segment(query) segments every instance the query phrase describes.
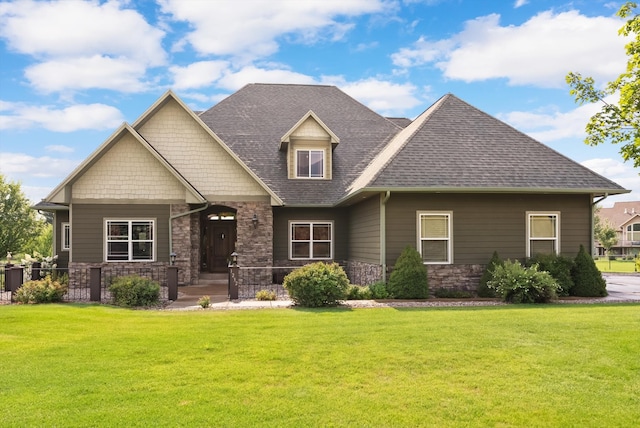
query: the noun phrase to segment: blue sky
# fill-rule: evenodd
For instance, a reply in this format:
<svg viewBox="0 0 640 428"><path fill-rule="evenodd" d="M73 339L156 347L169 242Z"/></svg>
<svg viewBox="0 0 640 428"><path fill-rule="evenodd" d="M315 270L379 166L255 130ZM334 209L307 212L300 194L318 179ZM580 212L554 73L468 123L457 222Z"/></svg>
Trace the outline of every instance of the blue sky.
<svg viewBox="0 0 640 428"><path fill-rule="evenodd" d="M131 123L168 89L173 89L193 110L204 110L248 83L260 82L333 84L382 115L414 118L441 96L450 92L533 137L634 192L605 200L605 207L618 200L639 200L640 177L630 162L623 163L617 145L585 146L584 125L599 106L575 104L563 79L568 71L577 71L604 84L618 76L625 66L624 39L616 34L623 22L614 15L623 2L592 0L557 1L539 0L268 0L189 0L93 1L65 0L56 2L0 1L0 172L13 181L19 181L26 195L34 202L41 200L124 121Z"/></svg>

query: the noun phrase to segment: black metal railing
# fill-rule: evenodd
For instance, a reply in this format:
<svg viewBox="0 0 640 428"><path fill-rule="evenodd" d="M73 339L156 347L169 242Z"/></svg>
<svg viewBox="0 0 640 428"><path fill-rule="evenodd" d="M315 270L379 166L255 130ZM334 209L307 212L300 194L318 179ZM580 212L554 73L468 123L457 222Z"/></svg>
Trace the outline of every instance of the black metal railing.
<svg viewBox="0 0 640 428"><path fill-rule="evenodd" d="M238 287L238 299L255 299L257 293L263 290L275 293L278 299L284 299L288 298L288 294L282 285L285 276L296 268L294 267L237 267L237 276L234 278Z"/></svg>

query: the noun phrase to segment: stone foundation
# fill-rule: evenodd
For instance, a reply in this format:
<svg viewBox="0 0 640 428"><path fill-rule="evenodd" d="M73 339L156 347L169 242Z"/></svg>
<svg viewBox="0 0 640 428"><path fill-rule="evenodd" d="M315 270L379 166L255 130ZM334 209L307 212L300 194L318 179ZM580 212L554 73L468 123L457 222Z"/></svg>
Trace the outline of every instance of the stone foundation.
<svg viewBox="0 0 640 428"><path fill-rule="evenodd" d="M372 284L382 280L382 266L378 264L373 264L360 261L346 261L346 271L351 283L364 286Z"/></svg>
<svg viewBox="0 0 640 428"><path fill-rule="evenodd" d="M486 265L426 265L427 269L430 293L433 294L434 289L442 288L450 290L455 290L466 291L475 294L479 285L480 279L485 269Z"/></svg>
<svg viewBox="0 0 640 428"><path fill-rule="evenodd" d="M132 263L97 263L69 262L69 287L84 287L89 285L90 272L90 268L101 267L101 286L105 287L109 285L110 281L114 278L133 274L148 278L158 282L163 287L167 286L167 269L168 263L160 262L156 262L144 263L140 262Z"/></svg>

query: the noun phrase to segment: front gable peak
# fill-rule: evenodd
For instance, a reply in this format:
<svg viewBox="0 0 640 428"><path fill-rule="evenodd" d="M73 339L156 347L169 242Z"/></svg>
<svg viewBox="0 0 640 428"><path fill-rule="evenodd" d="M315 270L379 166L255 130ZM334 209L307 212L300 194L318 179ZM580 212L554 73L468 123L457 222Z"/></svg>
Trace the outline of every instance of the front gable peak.
<svg viewBox="0 0 640 428"><path fill-rule="evenodd" d="M286 133L282 136L280 143L280 150L286 150L292 139L318 140L329 141L334 149L339 143L339 139L331 130L314 112L310 110Z"/></svg>

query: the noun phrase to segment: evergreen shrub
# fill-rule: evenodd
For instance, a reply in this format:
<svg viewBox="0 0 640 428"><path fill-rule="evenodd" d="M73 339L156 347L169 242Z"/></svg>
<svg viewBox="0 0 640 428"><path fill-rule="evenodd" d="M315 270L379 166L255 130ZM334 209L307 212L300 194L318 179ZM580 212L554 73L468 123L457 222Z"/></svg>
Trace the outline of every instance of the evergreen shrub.
<svg viewBox="0 0 640 428"><path fill-rule="evenodd" d="M369 287L365 286L353 285L348 285L346 300L370 300L372 297L372 293Z"/></svg>
<svg viewBox="0 0 640 428"><path fill-rule="evenodd" d="M592 257L586 251L583 245L581 245L572 270L572 277L574 284L570 291L570 295L585 297L602 297L607 296L606 283L601 273L598 269Z"/></svg>
<svg viewBox="0 0 640 428"><path fill-rule="evenodd" d="M488 281L493 277L493 273L497 265L502 265L502 261L499 257L497 251L494 251L492 257L486 267L484 272L480 279L479 285L477 291L478 297L484 297L491 298L496 297L495 290L487 286Z"/></svg>
<svg viewBox="0 0 640 428"><path fill-rule="evenodd" d="M112 300L115 305L127 307L150 306L157 304L159 302L160 286L157 282L150 279L136 275L129 275L115 278L108 289L112 296Z"/></svg>
<svg viewBox="0 0 640 428"><path fill-rule="evenodd" d="M387 287L386 282L380 281L369 285L369 289L371 293L371 299L386 299L390 297Z"/></svg>
<svg viewBox="0 0 640 428"><path fill-rule="evenodd" d="M496 266L493 274L493 278L488 282L488 286L496 291L496 294L502 298L505 302L514 303L546 303L557 298L558 282L547 272L539 271L538 266L524 267L520 262L508 260L501 265Z"/></svg>
<svg viewBox="0 0 640 428"><path fill-rule="evenodd" d="M283 285L293 302L297 305L307 307L312 307L333 306L337 305L346 298L349 281L347 276L343 269L336 263L315 262L294 270L284 277Z"/></svg>
<svg viewBox="0 0 640 428"><path fill-rule="evenodd" d="M528 260L527 261L527 266L538 265L540 271L545 271L550 273L553 278L557 281L559 286L558 293L559 296L568 296L571 290L574 286L572 271L574 264L574 260L570 258L554 254L538 254Z"/></svg>
<svg viewBox="0 0 640 428"><path fill-rule="evenodd" d="M426 268L418 251L411 246L406 246L396 261L395 265L388 282L387 289L392 297L398 299L424 299L428 297L428 281Z"/></svg>

